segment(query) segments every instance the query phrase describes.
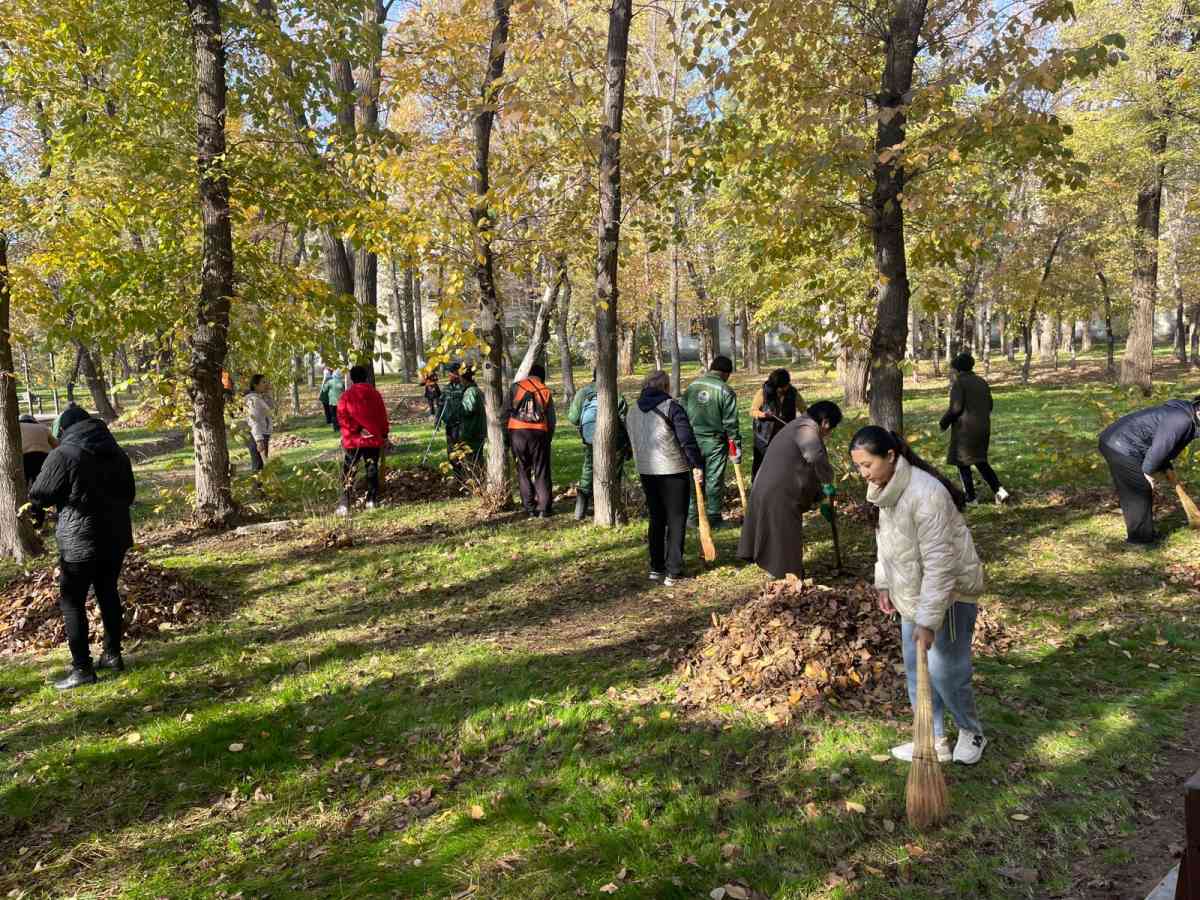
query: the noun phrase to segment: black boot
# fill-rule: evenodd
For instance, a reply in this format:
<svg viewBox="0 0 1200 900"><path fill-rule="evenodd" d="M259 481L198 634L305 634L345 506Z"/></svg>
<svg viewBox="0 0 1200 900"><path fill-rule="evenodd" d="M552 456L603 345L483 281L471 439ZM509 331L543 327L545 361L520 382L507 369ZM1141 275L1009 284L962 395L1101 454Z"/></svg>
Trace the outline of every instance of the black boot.
<svg viewBox="0 0 1200 900"><path fill-rule="evenodd" d="M584 520L587 515L590 498L590 494L582 491L577 492L577 500L575 510L575 520Z"/></svg>
<svg viewBox="0 0 1200 900"><path fill-rule="evenodd" d="M125 666L121 653L118 651L105 650L96 664L96 669L112 669L119 672L124 672Z"/></svg>
<svg viewBox="0 0 1200 900"><path fill-rule="evenodd" d="M55 682L55 688L60 691L70 690L81 686L93 684L97 683L97 677L94 669L90 665L86 668L73 667L67 677L59 681Z"/></svg>

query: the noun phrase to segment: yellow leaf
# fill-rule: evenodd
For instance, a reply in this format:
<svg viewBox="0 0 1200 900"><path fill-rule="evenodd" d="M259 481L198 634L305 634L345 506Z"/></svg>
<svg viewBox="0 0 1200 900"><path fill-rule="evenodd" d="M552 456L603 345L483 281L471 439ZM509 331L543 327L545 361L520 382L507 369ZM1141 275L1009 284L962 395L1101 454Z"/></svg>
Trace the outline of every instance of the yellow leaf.
<svg viewBox="0 0 1200 900"><path fill-rule="evenodd" d="M474 804L469 807L468 813L471 819L476 820L480 820L484 819L486 814L481 805Z"/></svg>

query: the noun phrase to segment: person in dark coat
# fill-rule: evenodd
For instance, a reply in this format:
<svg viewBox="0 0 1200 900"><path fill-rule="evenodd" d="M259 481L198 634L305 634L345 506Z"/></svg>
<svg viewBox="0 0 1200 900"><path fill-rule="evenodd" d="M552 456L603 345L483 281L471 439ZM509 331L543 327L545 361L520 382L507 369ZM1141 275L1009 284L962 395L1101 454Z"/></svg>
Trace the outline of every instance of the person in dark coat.
<svg viewBox="0 0 1200 900"><path fill-rule="evenodd" d="M832 484L834 475L823 440L842 421L842 412L836 404L821 400L782 429L771 443L757 479L753 483L747 515L742 528L737 557L756 564L779 580L790 573L803 576L803 548L802 539L803 513L818 506L823 497L822 485Z"/></svg>
<svg viewBox="0 0 1200 900"><path fill-rule="evenodd" d="M1129 414L1119 419L1102 432L1099 439L1099 451L1108 464L1119 498L1127 529L1127 541L1131 544L1151 544L1158 540L1153 521L1154 475L1172 469L1172 462L1197 435L1197 426L1200 415L1200 396L1191 401L1174 400Z"/></svg>
<svg viewBox="0 0 1200 900"><path fill-rule="evenodd" d="M97 682L90 651L85 601L90 588L94 588L104 628L104 650L96 667L124 670L121 648L123 611L117 584L126 554L133 544L130 509L135 499L135 482L131 462L102 421L93 418L81 407L71 407L61 417L61 443L49 455L29 495L38 508L58 507L57 539L60 558L60 600L72 661L71 672L54 686L62 691Z"/></svg>
<svg viewBox="0 0 1200 900"><path fill-rule="evenodd" d="M960 353L951 364L957 374L952 381L948 409L939 422L941 430L951 429L947 463L957 467L969 505L977 505L978 501L971 467L975 467L993 492L996 503L1004 503L1009 496L988 460L990 437L990 418L994 403L990 388L985 380L973 372L974 360L970 353Z"/></svg>
<svg viewBox="0 0 1200 900"><path fill-rule="evenodd" d="M773 371L753 400L750 409L754 438L752 470L752 479L757 476L768 447L782 428L795 419L797 415L805 413L807 408L802 398L790 382L790 373L785 369L781 368Z"/></svg>

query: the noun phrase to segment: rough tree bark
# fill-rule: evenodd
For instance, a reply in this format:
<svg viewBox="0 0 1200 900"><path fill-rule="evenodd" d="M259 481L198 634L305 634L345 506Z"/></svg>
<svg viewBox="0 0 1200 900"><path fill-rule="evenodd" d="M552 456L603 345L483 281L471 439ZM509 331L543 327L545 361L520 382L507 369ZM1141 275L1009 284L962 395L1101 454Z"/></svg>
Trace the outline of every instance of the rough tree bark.
<svg viewBox="0 0 1200 900"><path fill-rule="evenodd" d="M621 375L630 376L634 375L636 371L636 354L638 327L636 323L629 325L619 325L618 370Z"/></svg>
<svg viewBox="0 0 1200 900"><path fill-rule="evenodd" d="M94 354L81 342L76 340L79 365L91 395L94 409L97 415L106 422L114 422L119 416L119 412L110 400L102 366L102 356L98 353Z"/></svg>
<svg viewBox="0 0 1200 900"><path fill-rule="evenodd" d="M574 397L576 390L573 374L573 367L568 329L572 285L564 261L563 272L563 281L556 319L556 329L564 394L564 402L569 406Z"/></svg>
<svg viewBox="0 0 1200 900"><path fill-rule="evenodd" d="M21 563L44 553L44 547L28 518L18 515L28 498L28 486L25 481L19 423L19 407L10 332L11 300L8 277L7 235L0 231L0 553Z"/></svg>
<svg viewBox="0 0 1200 900"><path fill-rule="evenodd" d="M494 19L480 101L473 118L475 161L474 197L471 209L475 249L475 273L480 295L479 331L487 347L479 385L484 396L487 427L486 490L493 505L506 505L510 497L505 447L506 441L504 418L506 400L503 379L505 339L502 307L495 279L491 217L486 203L490 184L490 145L497 102L497 83L503 74L508 40L511 0L493 0Z"/></svg>
<svg viewBox="0 0 1200 900"><path fill-rule="evenodd" d="M195 321L190 340L189 381L195 452L195 518L202 527L225 528L236 520L238 511L232 497L229 458L224 417L224 396L220 376L227 352L231 303L235 285L228 180L224 172L226 148L226 81L225 56L219 0L186 0L190 18L196 79L198 190L203 227L201 281Z"/></svg>
<svg viewBox="0 0 1200 900"><path fill-rule="evenodd" d="M600 205L597 268L597 294L595 332L597 354L596 381L598 403L594 453L594 522L603 526L616 526L624 517L621 489L621 460L618 438L619 434L617 365L618 273L621 206L621 137L624 107L629 34L633 0L611 0L605 70L605 93L600 139L599 178Z"/></svg>
<svg viewBox="0 0 1200 900"><path fill-rule="evenodd" d="M415 382L419 364L418 357L418 349L415 331L415 307L417 303L417 288L415 272L410 265L405 271L402 299L402 313L404 321L405 366L404 375L406 382Z"/></svg>
<svg viewBox="0 0 1200 900"><path fill-rule="evenodd" d="M1102 269L1097 268L1096 273L1101 286L1104 303L1104 317L1106 341L1106 373L1110 378L1116 376L1115 353L1115 338L1112 321L1112 304L1108 281Z"/></svg>
<svg viewBox="0 0 1200 900"><path fill-rule="evenodd" d="M1150 396L1152 389L1154 319L1157 294L1162 194L1165 165L1163 158L1166 150L1167 136L1165 127L1160 127L1150 142L1150 152L1154 161L1145 182L1138 189L1133 251L1134 263L1132 278L1132 311L1130 317L1130 329L1122 362L1119 380L1120 385L1137 386L1145 396Z"/></svg>
<svg viewBox="0 0 1200 900"><path fill-rule="evenodd" d="M896 159L905 140L905 105L910 102L914 65L927 8L927 0L895 0L884 45L886 57L876 101L878 120L873 159L874 185L867 212L872 235L879 288L876 323L871 342L870 414L872 423L903 433L903 377L901 367L905 350L910 290L907 271L902 200L906 173Z"/></svg>
<svg viewBox="0 0 1200 900"><path fill-rule="evenodd" d="M398 370L402 372L407 372L411 365L408 359L408 341L405 332L405 319L404 298L400 282L399 269L396 260L393 256L390 263L392 294L392 318L398 329L398 340L393 343L399 355Z"/></svg>
<svg viewBox="0 0 1200 900"><path fill-rule="evenodd" d="M418 266L414 272L413 320L412 324L415 346L415 363L419 368L425 358L425 350L423 324L424 294L425 288L421 270Z"/></svg>
<svg viewBox="0 0 1200 900"><path fill-rule="evenodd" d="M519 381L527 377L532 366L544 357L550 340L550 324L555 317L559 298L566 275L565 258L558 257L547 267L546 278L541 299L535 311L529 345L513 377L512 381Z"/></svg>

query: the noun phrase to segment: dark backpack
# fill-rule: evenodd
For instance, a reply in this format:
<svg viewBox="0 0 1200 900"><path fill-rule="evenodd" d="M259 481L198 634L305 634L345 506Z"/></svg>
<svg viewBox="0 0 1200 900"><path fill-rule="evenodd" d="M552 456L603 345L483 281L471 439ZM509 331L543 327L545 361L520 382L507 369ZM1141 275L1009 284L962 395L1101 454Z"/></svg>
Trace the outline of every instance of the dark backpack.
<svg viewBox="0 0 1200 900"><path fill-rule="evenodd" d="M525 391L512 410L511 416L521 422L532 425L540 425L546 423L546 411L541 399L540 392L527 381L522 381L514 391L514 400L517 389Z"/></svg>

